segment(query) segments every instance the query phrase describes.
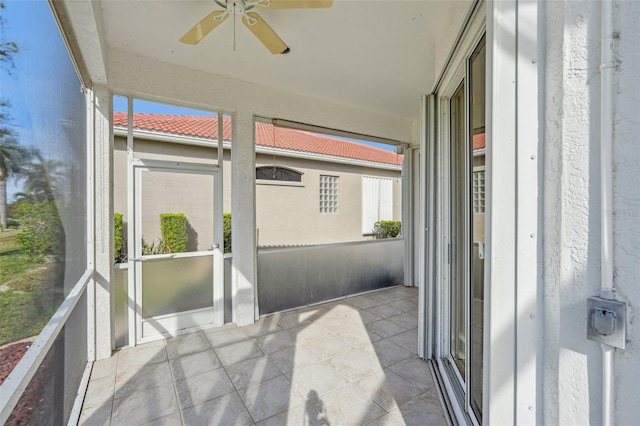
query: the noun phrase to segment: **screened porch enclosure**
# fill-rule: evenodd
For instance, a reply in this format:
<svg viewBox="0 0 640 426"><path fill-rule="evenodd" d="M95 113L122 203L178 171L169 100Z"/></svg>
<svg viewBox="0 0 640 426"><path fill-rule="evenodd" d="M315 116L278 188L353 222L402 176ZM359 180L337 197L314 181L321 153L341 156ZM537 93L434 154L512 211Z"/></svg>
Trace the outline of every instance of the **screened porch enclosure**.
<svg viewBox="0 0 640 426"><path fill-rule="evenodd" d="M110 292L114 295L113 326L116 348L126 347L202 329L221 326L234 320L231 268L234 260L231 203L233 197L230 170L234 154L233 117L185 107L114 96L114 208L117 221L114 238L121 242L116 246L114 279ZM402 230L405 173L412 173L398 146L340 139L256 121L256 215L257 267L256 316L302 307L363 292L404 283L405 245L409 242Z"/></svg>

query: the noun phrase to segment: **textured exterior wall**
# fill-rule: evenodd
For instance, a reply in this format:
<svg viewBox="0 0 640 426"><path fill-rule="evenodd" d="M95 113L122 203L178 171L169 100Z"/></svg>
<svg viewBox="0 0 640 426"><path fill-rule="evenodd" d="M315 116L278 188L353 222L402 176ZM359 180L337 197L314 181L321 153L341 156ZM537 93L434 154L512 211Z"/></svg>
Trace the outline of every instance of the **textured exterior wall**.
<svg viewBox="0 0 640 426"><path fill-rule="evenodd" d="M393 219L402 220L402 190L401 171L387 170L279 156L275 158L275 165L291 168L303 173L302 186L291 186L258 181L256 188L256 223L260 232L258 244L262 246L277 245L306 245L365 240L372 238L361 234L362 208L362 175L393 178ZM210 148L158 142L136 139L133 146L137 158L158 160L212 163L216 152ZM126 139L119 136L114 139L114 211L123 214L127 224L127 168ZM320 173L339 176L339 214L319 214L319 177ZM224 178L224 212L231 212L231 154L225 151ZM143 218L143 228L146 232L145 241L149 243L160 237L158 219L155 214L152 218ZM256 166L274 165L274 156L266 154L256 154ZM179 211L186 213L189 221L195 220L187 213L197 211L196 207L203 200L192 197L193 203L189 203ZM211 235L212 228L192 223L199 236L199 242L204 243L203 235ZM156 187L164 194L176 193L179 189L169 186ZM203 178L195 175L194 183ZM156 234L149 234L147 230L156 230Z"/></svg>
<svg viewBox="0 0 640 426"><path fill-rule="evenodd" d="M600 424L602 413L601 349L599 345L586 339L586 298L598 294L600 287L600 92L600 2L581 1L577 2L546 2L544 15L546 43L545 54L543 168L544 183L543 234L544 341L541 388L543 424ZM628 339L627 350L614 354L616 424L633 424L638 422L637 384L640 377L638 338L637 307L640 302L640 288L636 281L640 266L639 258L640 176L637 165L640 157L638 108L640 104L640 51L638 47L637 21L640 16L640 2L614 2L615 20L613 28L620 33L620 39L614 42L615 56L622 66L614 72L614 228L615 284L618 297L629 302Z"/></svg>

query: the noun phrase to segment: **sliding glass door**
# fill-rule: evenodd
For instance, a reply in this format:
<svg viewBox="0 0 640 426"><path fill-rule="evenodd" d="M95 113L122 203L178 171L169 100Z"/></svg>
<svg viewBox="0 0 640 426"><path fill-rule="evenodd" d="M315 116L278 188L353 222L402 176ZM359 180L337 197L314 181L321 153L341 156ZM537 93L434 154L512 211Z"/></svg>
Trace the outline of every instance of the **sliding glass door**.
<svg viewBox="0 0 640 426"><path fill-rule="evenodd" d="M440 122L443 127L441 174L444 192L441 224L446 256L441 261L441 282L438 287L442 304L442 312L438 322L441 337L438 364L445 380L451 398L455 399L462 415L472 422L478 424L482 423L484 289L486 284L484 279L486 166L485 159L485 43L483 37L466 56L457 74L457 82L449 92L440 95Z"/></svg>

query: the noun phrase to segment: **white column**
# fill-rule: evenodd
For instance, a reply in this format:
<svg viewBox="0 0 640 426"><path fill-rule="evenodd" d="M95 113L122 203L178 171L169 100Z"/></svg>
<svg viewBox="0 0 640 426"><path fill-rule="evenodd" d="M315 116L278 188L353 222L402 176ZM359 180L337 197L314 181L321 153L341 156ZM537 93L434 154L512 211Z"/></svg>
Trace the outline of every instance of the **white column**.
<svg viewBox="0 0 640 426"><path fill-rule="evenodd" d="M486 183L488 191L486 201L489 220L486 236L487 249L485 265L485 285L485 311L489 312L484 331L484 384L483 421L487 424L517 424L514 404L516 384L516 336L517 314L515 303L516 295L516 149L516 118L517 4L516 0L488 2L487 17L487 85L488 100L487 107L487 170Z"/></svg>
<svg viewBox="0 0 640 426"><path fill-rule="evenodd" d="M231 158L232 216L232 298L233 322L240 326L253 323L257 317L256 238L255 188L254 124L252 115L247 113L237 113L233 117L232 153Z"/></svg>
<svg viewBox="0 0 640 426"><path fill-rule="evenodd" d="M102 359L111 356L113 345L113 339L111 315L111 285L113 278L113 179L112 171L113 155L113 139L111 122L112 108L112 96L108 89L100 87L95 87L94 131L95 173L95 208L94 213L95 233L94 237L95 245L95 269L93 285L95 285L95 359Z"/></svg>

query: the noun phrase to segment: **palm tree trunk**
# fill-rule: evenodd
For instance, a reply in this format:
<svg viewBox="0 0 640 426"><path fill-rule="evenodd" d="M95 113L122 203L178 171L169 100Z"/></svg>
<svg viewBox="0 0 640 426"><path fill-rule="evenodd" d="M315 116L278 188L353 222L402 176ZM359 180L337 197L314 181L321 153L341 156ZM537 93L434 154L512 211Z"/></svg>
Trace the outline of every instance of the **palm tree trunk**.
<svg viewBox="0 0 640 426"><path fill-rule="evenodd" d="M0 173L0 219L1 231L6 230L7 226L7 201L6 184L6 180Z"/></svg>

